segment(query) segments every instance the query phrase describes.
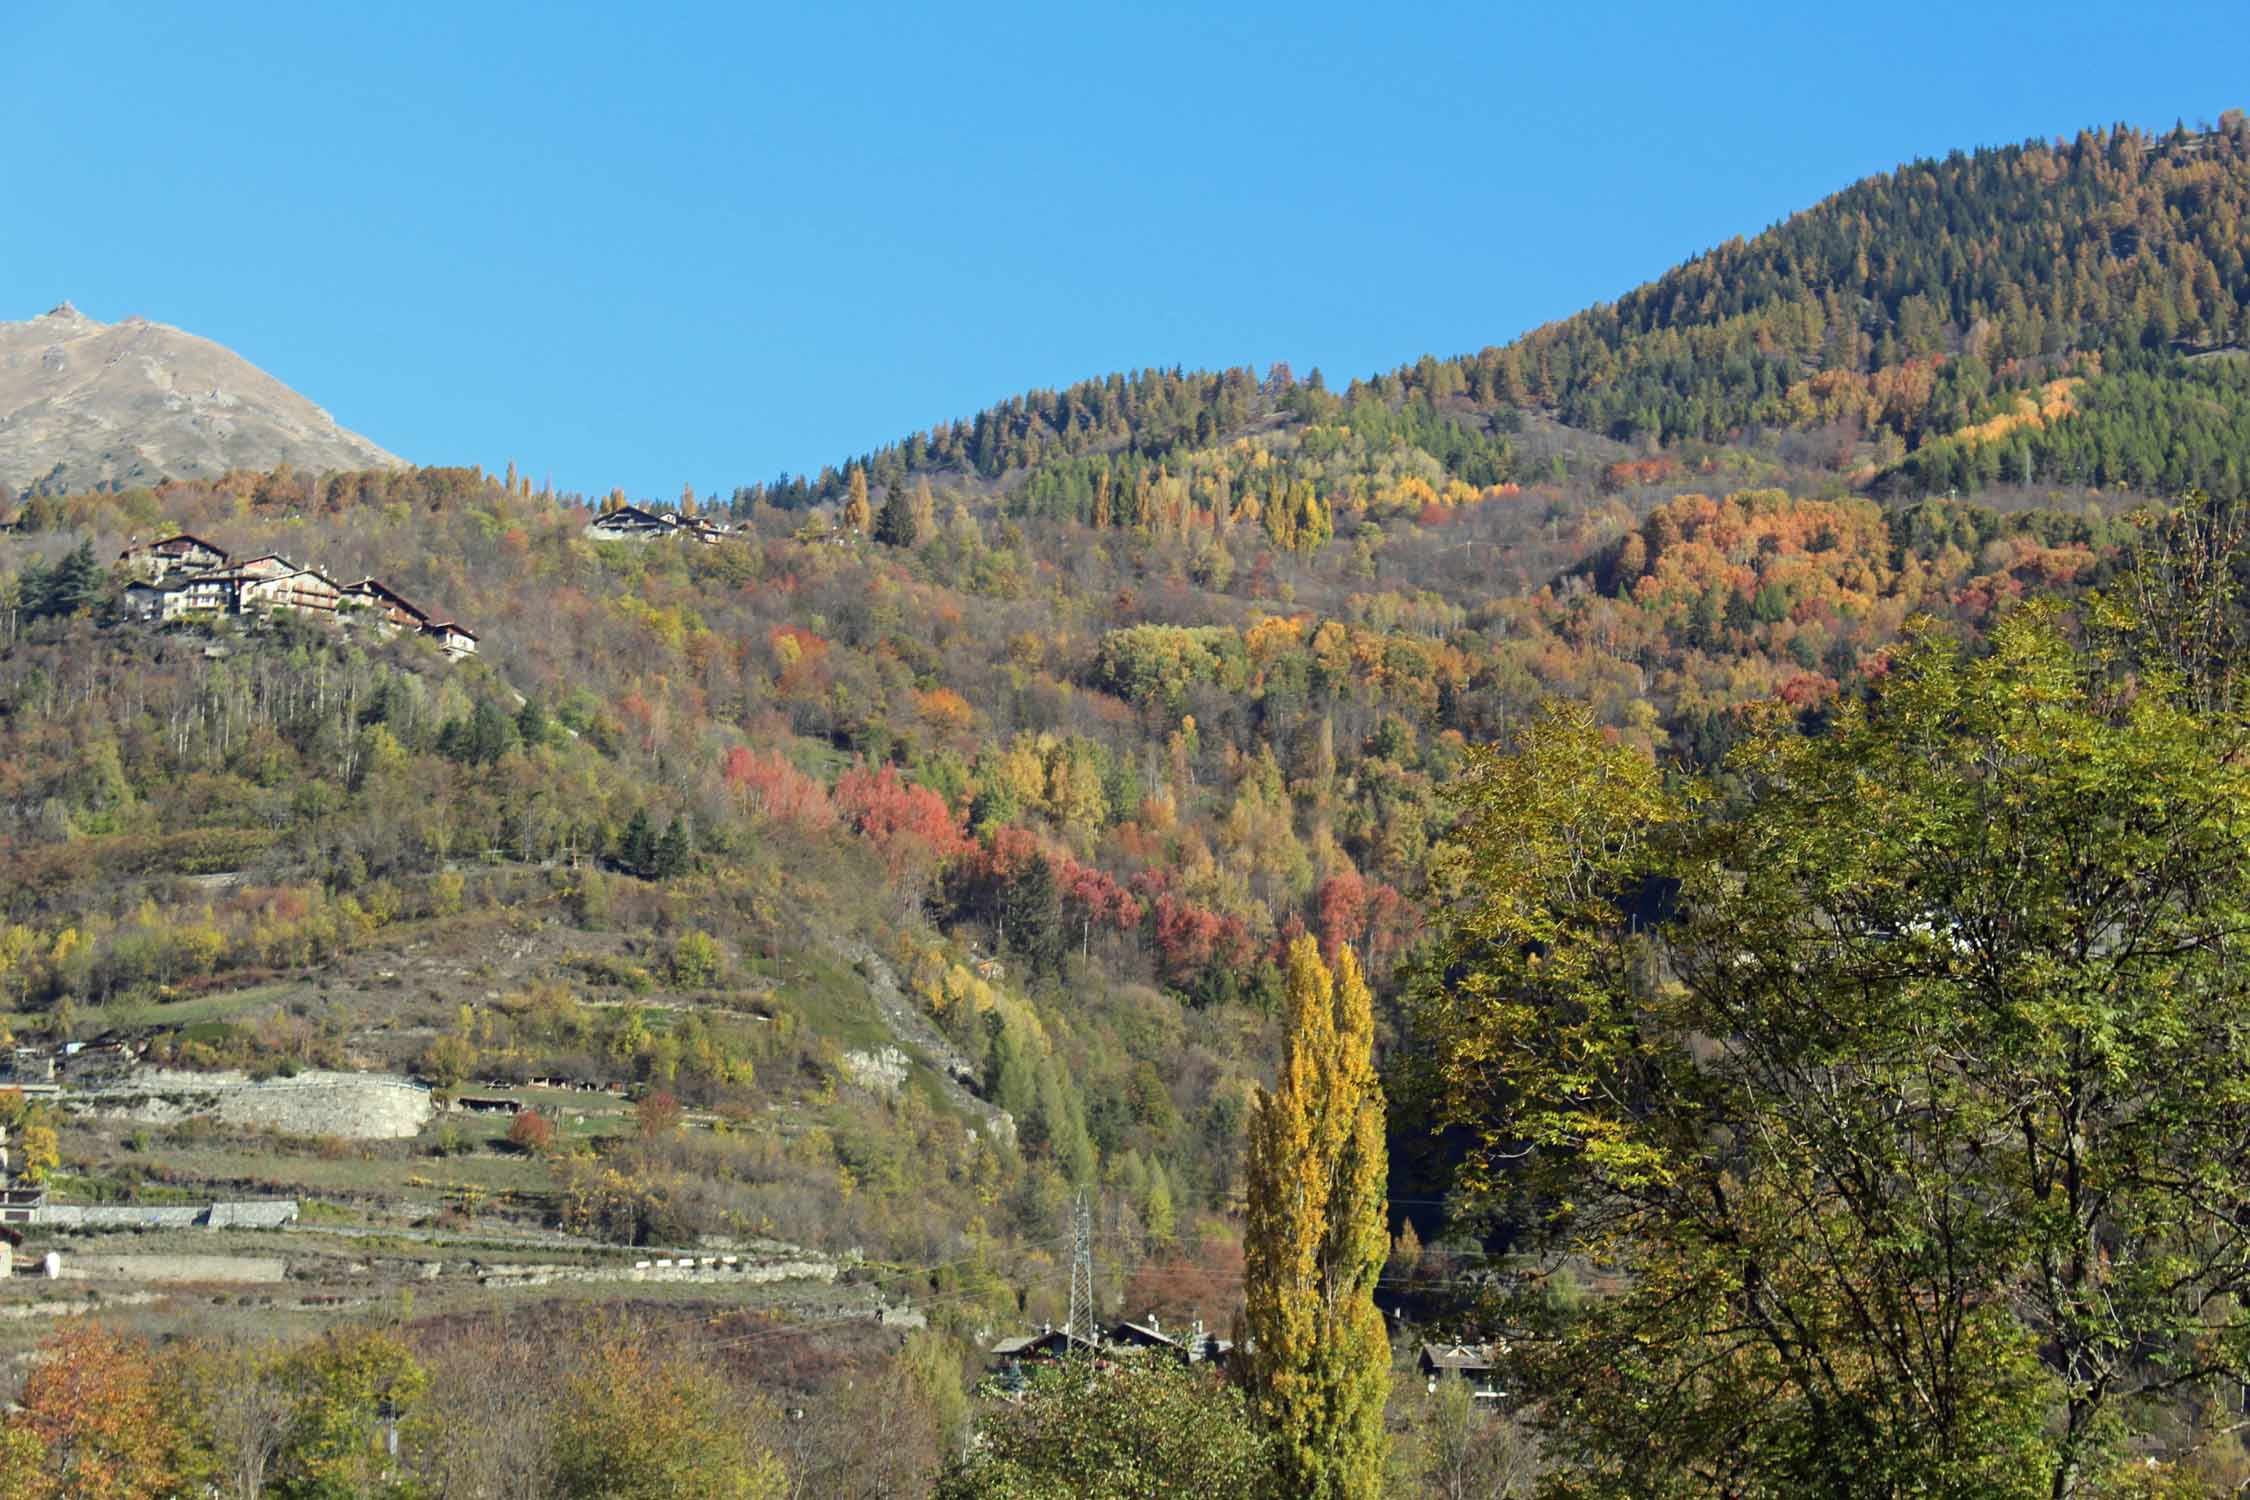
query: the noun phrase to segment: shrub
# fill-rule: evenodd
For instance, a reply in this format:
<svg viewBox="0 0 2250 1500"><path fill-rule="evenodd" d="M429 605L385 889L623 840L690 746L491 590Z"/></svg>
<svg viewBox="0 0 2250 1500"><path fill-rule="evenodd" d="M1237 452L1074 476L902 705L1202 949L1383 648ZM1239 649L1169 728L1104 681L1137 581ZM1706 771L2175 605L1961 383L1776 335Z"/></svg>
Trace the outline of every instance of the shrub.
<svg viewBox="0 0 2250 1500"><path fill-rule="evenodd" d="M702 932L691 931L681 935L674 944L669 961L670 978L675 985L682 987L702 987L716 983L725 970L725 953L718 941Z"/></svg>
<svg viewBox="0 0 2250 1500"><path fill-rule="evenodd" d="M640 1136L645 1139L655 1139L671 1135L678 1129L683 1109L677 1097L669 1091L659 1090L643 1097L636 1106L636 1122Z"/></svg>
<svg viewBox="0 0 2250 1500"><path fill-rule="evenodd" d="M547 1117L535 1111L527 1111L517 1114L506 1136L508 1143L526 1154L542 1154L552 1147L556 1133L555 1125Z"/></svg>

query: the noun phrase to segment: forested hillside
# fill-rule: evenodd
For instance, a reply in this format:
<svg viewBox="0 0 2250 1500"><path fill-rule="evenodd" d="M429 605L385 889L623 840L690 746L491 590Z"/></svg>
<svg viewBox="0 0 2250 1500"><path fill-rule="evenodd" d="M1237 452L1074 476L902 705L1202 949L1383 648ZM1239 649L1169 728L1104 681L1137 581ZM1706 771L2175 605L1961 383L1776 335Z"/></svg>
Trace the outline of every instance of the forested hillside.
<svg viewBox="0 0 2250 1500"><path fill-rule="evenodd" d="M1317 373L1145 371L1025 394L806 478L789 476L741 493L787 505L841 499L855 462L883 489L919 473L1069 493L1090 484L1101 459L1132 472L1232 441L1320 427L1361 409L1361 394L1420 429L1453 478L1474 486L1515 478L1495 434L1526 413L1652 451L1751 442L1901 496L1985 488L2004 480L2146 490L2240 492L2250 411L2241 369L2250 289L2243 219L2250 196L2250 124L2231 110L2216 128L2155 134L2123 126L1921 161L1866 180L1756 236L1722 245L1611 302L1470 356L1433 358L1331 392ZM1114 500L1105 514L1127 525L1133 512Z"/></svg>
<svg viewBox="0 0 2250 1500"><path fill-rule="evenodd" d="M647 508L644 540L607 540L596 523L621 507L463 468L259 474L31 498L0 537L0 1044L130 1040L149 1064L192 1074L391 1073L523 1114L387 1142L64 1118L0 1093L0 1121L40 1131L39 1173L88 1202L287 1193L346 1235L549 1235L587 1246L745 1248L830 1257L934 1326L847 1404L862 1428L920 1413L901 1469L923 1478L963 1432L962 1351L1068 1313L1067 1213L1083 1194L1099 1224L1102 1305L1224 1331L1243 1304L1246 1153L1258 1092L1281 1062L1293 949L1366 975L1390 1115L1387 1314L1458 1334L1490 1326L1491 1290L1534 1215L1455 1180L1483 1104L1473 1063L1433 1072L1434 1032L1406 995L1448 917L1497 888L1489 828L1539 808L1539 776L1480 806L1505 743L1549 744L1573 772L1625 766L1654 828L1688 787L1753 796L1744 768L1858 725L1902 661L1942 677L1932 638L2065 660L2073 644L2022 634L2023 600L2056 600L2113 634L2149 502L2239 491L2249 408L2240 209L2250 183L2250 131L2233 115L2214 133L2102 133L1913 165L1510 346L1334 387L1311 371L1146 372L1023 397L823 473ZM478 636L466 658L361 615L161 613L114 563L129 544L185 532L238 559L276 552L340 581L372 578ZM619 1338L550 1329L560 1412L629 1358L630 1389L682 1380L715 1412L729 1373L659 1360L674 1324ZM1620 868L1574 913L1640 983L1652 865ZM813 1353L771 1378L792 1393L846 1391L870 1361ZM1546 927L1476 959L1558 984ZM867 1494L911 1492L878 1454L852 1449ZM2109 714L2112 658L2088 659L2086 714ZM428 1317L451 1338L493 1310L464 1298ZM1698 1064L1697 1014L1684 1013L1677 1069ZM1564 1312L1579 1288L1566 1276L1537 1291ZM1591 1253L1570 1268L1616 1293Z"/></svg>
<svg viewBox="0 0 2250 1500"><path fill-rule="evenodd" d="M1591 482L1470 489L1409 438L1411 415L1380 451L1340 426L1337 454L1402 470L1420 505L1338 498L1312 535L1205 504L1198 489L1275 466L1255 443L1224 454L1206 474L1156 478L1136 525L1099 527L1062 504L990 508L926 491L908 542L838 538L769 507L722 541L590 542L590 511L463 471L253 479L36 502L0 565L3 983L20 1033L82 1034L189 1013L225 1024L157 1029L160 1052L185 1062L382 1063L442 1079L563 1074L670 1089L695 1107L805 1106L835 1134L785 1167L699 1162L621 1210L530 1194L525 1213L598 1219L634 1239L697 1226L842 1243L878 1232L903 1256L960 1254L969 1223L1041 1236L1068 1189L1110 1183L1139 1222L1172 1230L1231 1207L1245 1093L1266 1062L1282 947L1299 931L1359 947L1379 980L1409 951L1429 901L1448 887L1442 788L1469 745L1502 738L1553 696L1585 701L1618 739L1684 765L1706 764L1732 741L1741 705L1776 697L1814 721L1919 611L1978 626L2011 597L2097 576L2117 529L2091 501L2006 514L1941 500L1896 510L1769 487L1714 495ZM106 559L126 538L177 530L392 582L480 630L481 654L455 665L424 643L284 619L143 625L124 619ZM976 1093L1018 1120L1016 1154L914 1153L913 1135L974 1125L921 1059L932 1115L887 1120L834 1093L842 1052L897 1040L866 1002L865 943L968 1065ZM441 990L368 1014L332 1000L276 1006L258 986L324 970L482 913L554 950L464 1004ZM954 1160L959 1191L1013 1194L1002 1221L930 1191L929 1161ZM854 1183L840 1218L798 1193Z"/></svg>

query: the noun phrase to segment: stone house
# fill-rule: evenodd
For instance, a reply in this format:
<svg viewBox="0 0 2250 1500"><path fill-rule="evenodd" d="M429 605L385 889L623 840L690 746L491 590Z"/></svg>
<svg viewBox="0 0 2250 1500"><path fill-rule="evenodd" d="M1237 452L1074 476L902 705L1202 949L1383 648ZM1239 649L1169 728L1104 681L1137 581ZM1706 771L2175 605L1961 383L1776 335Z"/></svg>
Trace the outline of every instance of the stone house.
<svg viewBox="0 0 2250 1500"><path fill-rule="evenodd" d="M159 582L176 573L208 571L226 567L229 555L216 545L190 534L180 533L153 541L126 547L120 554L119 563L148 582Z"/></svg>
<svg viewBox="0 0 2250 1500"><path fill-rule="evenodd" d="M284 610L307 614L335 614L341 605L342 592L334 582L314 569L296 569L272 576L244 578L236 587L236 608L239 613L266 612Z"/></svg>
<svg viewBox="0 0 2250 1500"><path fill-rule="evenodd" d="M125 610L137 620L160 622L181 618L192 606L193 595L187 579L173 579L166 581L136 579L125 587L122 598Z"/></svg>

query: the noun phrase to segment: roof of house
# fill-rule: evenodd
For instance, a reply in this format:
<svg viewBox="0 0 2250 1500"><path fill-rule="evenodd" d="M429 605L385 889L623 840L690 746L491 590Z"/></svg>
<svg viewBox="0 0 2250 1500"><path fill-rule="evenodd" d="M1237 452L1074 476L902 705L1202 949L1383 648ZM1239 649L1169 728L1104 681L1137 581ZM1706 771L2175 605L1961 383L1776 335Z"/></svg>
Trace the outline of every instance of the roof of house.
<svg viewBox="0 0 2250 1500"><path fill-rule="evenodd" d="M1112 1342L1128 1342L1157 1343L1173 1347L1184 1347L1181 1341L1154 1325L1123 1321L1116 1325L1110 1332L1109 1336Z"/></svg>
<svg viewBox="0 0 2250 1500"><path fill-rule="evenodd" d="M186 543L199 547L223 557L227 556L225 550L202 538L184 532L174 534L147 542L128 546L120 553L120 557L129 557L136 553L149 552L171 547L175 544Z"/></svg>
<svg viewBox="0 0 2250 1500"><path fill-rule="evenodd" d="M1036 1333L1020 1335L1001 1340L992 1347L991 1352L996 1357L1006 1358L1068 1344L1070 1337L1066 1330L1049 1328Z"/></svg>
<svg viewBox="0 0 2250 1500"><path fill-rule="evenodd" d="M374 578L368 577L342 587L344 593L357 593L377 596L425 621L429 621L429 614L393 589Z"/></svg>
<svg viewBox="0 0 2250 1500"><path fill-rule="evenodd" d="M597 516L593 524L600 525L622 522L635 521L667 526L678 525L677 519L667 514L651 511L637 505L625 505Z"/></svg>
<svg viewBox="0 0 2250 1500"><path fill-rule="evenodd" d="M1425 1369L1465 1373L1489 1371L1492 1367L1490 1346L1455 1343L1422 1346L1418 1361Z"/></svg>
<svg viewBox="0 0 2250 1500"><path fill-rule="evenodd" d="M282 555L269 553L232 562L225 567L194 575L196 581L203 582L243 581L253 578L263 580L305 571ZM280 564L279 569L262 569L254 574L251 570L265 563Z"/></svg>

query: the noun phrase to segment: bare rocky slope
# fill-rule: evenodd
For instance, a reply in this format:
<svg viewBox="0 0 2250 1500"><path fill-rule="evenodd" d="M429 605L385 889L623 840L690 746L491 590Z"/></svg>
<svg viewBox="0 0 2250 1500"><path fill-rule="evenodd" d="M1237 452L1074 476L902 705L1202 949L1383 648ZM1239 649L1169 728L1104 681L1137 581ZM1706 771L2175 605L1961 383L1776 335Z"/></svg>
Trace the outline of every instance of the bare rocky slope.
<svg viewBox="0 0 2250 1500"><path fill-rule="evenodd" d="M106 325L89 318L67 303L26 322L0 322L0 498L213 476L232 469L269 470L285 464L305 473L399 466L404 461L337 424L327 412L215 342L137 317Z"/></svg>

